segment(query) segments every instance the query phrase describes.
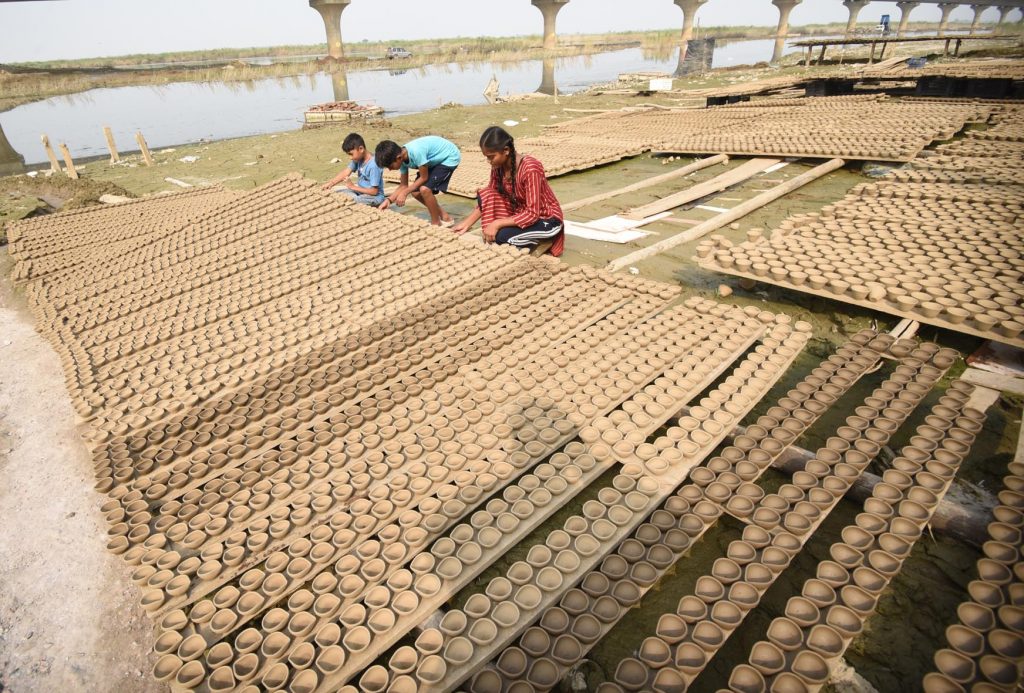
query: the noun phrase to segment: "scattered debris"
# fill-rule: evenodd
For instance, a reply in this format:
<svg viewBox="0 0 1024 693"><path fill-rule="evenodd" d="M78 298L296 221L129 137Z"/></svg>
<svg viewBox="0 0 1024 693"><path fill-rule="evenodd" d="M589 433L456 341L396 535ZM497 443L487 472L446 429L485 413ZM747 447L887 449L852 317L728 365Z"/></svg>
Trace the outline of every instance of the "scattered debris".
<svg viewBox="0 0 1024 693"><path fill-rule="evenodd" d="M718 286L717 291L718 295L723 298L727 297L733 294L732 288L723 284Z"/></svg>
<svg viewBox="0 0 1024 693"><path fill-rule="evenodd" d="M192 155L187 155L187 156L180 158L179 161L185 163L193 163L199 160L199 157Z"/></svg>
<svg viewBox="0 0 1024 693"><path fill-rule="evenodd" d="M507 127L513 127L517 126L520 122L513 120L506 120L502 123Z"/></svg>

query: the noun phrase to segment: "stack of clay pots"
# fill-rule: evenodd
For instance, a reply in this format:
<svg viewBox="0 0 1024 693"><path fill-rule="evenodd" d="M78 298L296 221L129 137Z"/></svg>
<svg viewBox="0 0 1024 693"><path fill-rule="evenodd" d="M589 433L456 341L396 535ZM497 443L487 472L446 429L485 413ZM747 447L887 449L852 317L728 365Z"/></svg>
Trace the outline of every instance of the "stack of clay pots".
<svg viewBox="0 0 1024 693"><path fill-rule="evenodd" d="M968 584L969 599L957 608L959 622L945 629L949 647L935 652L934 661L938 671L925 676L923 683L926 693L932 693L962 689L1012 691L1018 687L1020 678L1020 663L1024 655L1024 557L1022 553L1024 525L1024 463L1012 462L1004 479L1004 488L998 495L999 504L993 510L994 521L988 526L989 540L983 546L984 557L977 561L978 578ZM945 471L944 467L936 465L933 459L934 473ZM958 460L950 459L948 466L955 469Z"/></svg>
<svg viewBox="0 0 1024 693"><path fill-rule="evenodd" d="M1024 344L1024 245L1019 234L1019 218L1024 212L1017 186L1019 168L1015 175L1000 179L960 180L946 176L896 176L854 188L845 198L815 214L796 215L782 222L770 238L758 238L735 245L723 239L704 240L696 251L702 266L866 306L1013 344ZM1014 157L992 151L985 170L999 171L1001 163ZM958 141L950 152L973 152ZM985 149L972 156L989 154Z"/></svg>
<svg viewBox="0 0 1024 693"><path fill-rule="evenodd" d="M607 136L635 141L655 150L691 153L709 152L761 156L793 156L908 161L932 141L949 139L969 122L984 121L993 112L991 107L968 102L938 103L923 101L899 101L876 95L848 96L791 99L775 102L753 102L696 110L666 111L661 109L587 118L561 125L559 132L591 137Z"/></svg>
<svg viewBox="0 0 1024 693"><path fill-rule="evenodd" d="M774 620L768 630L768 640L753 645L748 663L735 668L730 678L731 691L799 690L818 691L828 678L830 671L874 610L880 594L898 571L949 486L965 451L959 443L969 446L981 424L981 413L964 407L970 387L956 381L911 440L918 444L905 447L864 505L864 511L841 532L843 541L830 547L831 559L819 563L816 577L805 581L801 595L789 599L784 615Z"/></svg>

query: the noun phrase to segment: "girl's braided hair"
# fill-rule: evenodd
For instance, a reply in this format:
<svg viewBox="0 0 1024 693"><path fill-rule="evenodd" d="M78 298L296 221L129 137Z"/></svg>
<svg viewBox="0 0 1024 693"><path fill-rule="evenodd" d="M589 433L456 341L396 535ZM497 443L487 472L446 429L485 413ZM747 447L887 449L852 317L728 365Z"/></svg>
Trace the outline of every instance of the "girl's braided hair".
<svg viewBox="0 0 1024 693"><path fill-rule="evenodd" d="M486 129L481 136L479 146L483 149L493 152L508 148L510 153L511 167L510 187L507 191L505 187L504 175L499 171L497 177L497 190L510 204L514 211L517 205L515 192L517 168L517 154L513 137L501 127L491 126Z"/></svg>

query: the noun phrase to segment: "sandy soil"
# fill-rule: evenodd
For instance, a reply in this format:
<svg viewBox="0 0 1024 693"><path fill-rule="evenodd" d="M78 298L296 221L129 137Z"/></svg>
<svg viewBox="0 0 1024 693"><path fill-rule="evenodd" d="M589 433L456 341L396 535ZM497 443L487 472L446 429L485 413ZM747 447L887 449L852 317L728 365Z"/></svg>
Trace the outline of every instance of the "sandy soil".
<svg viewBox="0 0 1024 693"><path fill-rule="evenodd" d="M73 411L64 390L58 358L17 308L6 281L0 291L0 519L0 670L0 691L163 691L150 677L151 624L138 605L139 596L122 560L105 551L105 523L99 511L100 497L93 490L89 458L75 426ZM0 261L0 271L6 276L10 268Z"/></svg>

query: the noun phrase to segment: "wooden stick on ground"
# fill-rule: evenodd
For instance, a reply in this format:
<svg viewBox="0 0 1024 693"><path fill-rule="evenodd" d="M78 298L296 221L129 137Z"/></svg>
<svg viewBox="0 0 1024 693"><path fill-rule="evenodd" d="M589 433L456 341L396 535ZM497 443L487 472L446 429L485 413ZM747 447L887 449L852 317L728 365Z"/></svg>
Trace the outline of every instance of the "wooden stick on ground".
<svg viewBox="0 0 1024 693"><path fill-rule="evenodd" d="M630 254L609 263L607 269L615 271L674 247L699 238L729 224L803 186L843 166L846 161L837 158L820 165L783 184L764 192L728 211L698 225L693 228Z"/></svg>
<svg viewBox="0 0 1024 693"><path fill-rule="evenodd" d="M65 163L67 176L72 179L78 179L79 176L75 167L72 156L66 144L62 143L58 145Z"/></svg>
<svg viewBox="0 0 1024 693"><path fill-rule="evenodd" d="M725 164L729 159L727 155L721 154L703 159L676 170L663 174L614 190L598 194L562 205L563 212L575 210L593 203L662 183L720 163Z"/></svg>
<svg viewBox="0 0 1024 693"><path fill-rule="evenodd" d="M780 159L768 158L759 158L750 160L708 181L699 184L651 203L632 209L621 216L630 219L642 219L674 208L690 202L724 190L740 183L780 163Z"/></svg>
<svg viewBox="0 0 1024 693"><path fill-rule="evenodd" d="M120 160L119 154L117 150L113 134L109 126L104 126L103 130L111 157L110 158L110 163L113 164L118 163Z"/></svg>
<svg viewBox="0 0 1024 693"><path fill-rule="evenodd" d="M152 166L154 162L144 137L140 130L138 131L135 137L140 149L143 160L147 166Z"/></svg>
<svg viewBox="0 0 1024 693"><path fill-rule="evenodd" d="M58 160L50 144L49 137L45 134L41 135L41 140L47 156L50 162L51 170L54 173L60 173L62 170Z"/></svg>

